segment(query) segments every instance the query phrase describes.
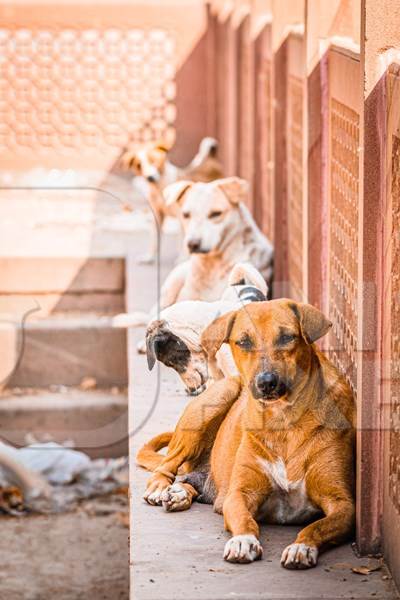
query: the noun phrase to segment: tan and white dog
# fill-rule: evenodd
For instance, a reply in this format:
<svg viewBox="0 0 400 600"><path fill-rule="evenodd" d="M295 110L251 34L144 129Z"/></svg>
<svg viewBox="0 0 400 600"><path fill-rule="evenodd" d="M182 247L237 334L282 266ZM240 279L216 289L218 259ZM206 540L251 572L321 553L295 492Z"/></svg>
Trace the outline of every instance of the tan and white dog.
<svg viewBox="0 0 400 600"><path fill-rule="evenodd" d="M237 177L230 177L207 183L195 183L183 180L169 186L164 191L167 207L179 207L185 235L184 243L190 254L189 259L175 267L166 280L161 290L160 305L161 309L184 300L195 300L214 301L219 299L227 286L229 275L234 265L240 262L249 262L262 274L270 289L273 275L273 246L266 236L260 231L245 204L249 193L249 187L246 181Z"/></svg>
<svg viewBox="0 0 400 600"><path fill-rule="evenodd" d="M146 196L156 221L156 226L161 233L164 221L167 216L178 217L178 211L176 206L167 206L163 194L164 187L181 179L188 179L195 181L208 182L223 176L222 166L216 157L218 146L217 140L207 136L201 142L197 154L186 167L180 168L168 161L168 155L171 145L163 141L147 144L136 150L126 150L121 159L121 165L135 176L145 178L147 186ZM142 257L142 262L150 262L154 260L157 249L157 235L153 235L151 254Z"/></svg>
<svg viewBox="0 0 400 600"><path fill-rule="evenodd" d="M218 317L230 311L235 310L251 302L267 300L268 288L262 275L250 263L238 263L232 270L229 276L228 286L219 300L212 302L197 300L182 301L164 309L159 316L148 325L146 335L146 349L148 366L151 371L157 360L176 371L181 379L189 395L197 395L203 391L211 381L237 373L229 347L225 343L216 355L216 360L208 360L206 352L201 345L201 334L210 323Z"/></svg>
<svg viewBox="0 0 400 600"><path fill-rule="evenodd" d="M282 552L281 565L289 569L304 569L316 566L320 550L331 544L341 543L351 535L355 519L353 463L354 459L355 403L350 387L336 368L313 344L330 329L331 324L320 311L309 305L281 299L268 302L253 303L220 317L209 326L202 335L202 345L212 357L223 343L229 343L240 377L229 377L215 383L188 404L173 434L163 434L152 440L138 452L137 463L153 472L144 497L150 504L163 506L167 512L188 509L194 499L214 504L214 510L224 515L225 528L233 534L224 547L224 559L231 562L244 563L260 559L263 552L259 539L259 521L283 524L306 524L294 541ZM162 456L156 452L168 444L167 456ZM174 478L182 471L188 474L180 481Z"/></svg>
<svg viewBox="0 0 400 600"><path fill-rule="evenodd" d="M189 300L212 302L220 299L229 283L229 276L236 263L250 263L259 271L266 282L270 294L272 285L274 251L271 242L260 230L245 205L249 192L249 187L246 181L237 177L230 177L207 183L195 183L188 181L180 181L167 187L164 192L168 206L179 205L185 234L185 244L190 253L189 258L176 266L170 273L162 286L158 305L147 314L138 311L133 313L117 315L114 320L114 326L129 327L147 326L149 322L157 318L158 310L162 310L176 303ZM146 347L142 341L138 346L139 352L146 353Z"/></svg>

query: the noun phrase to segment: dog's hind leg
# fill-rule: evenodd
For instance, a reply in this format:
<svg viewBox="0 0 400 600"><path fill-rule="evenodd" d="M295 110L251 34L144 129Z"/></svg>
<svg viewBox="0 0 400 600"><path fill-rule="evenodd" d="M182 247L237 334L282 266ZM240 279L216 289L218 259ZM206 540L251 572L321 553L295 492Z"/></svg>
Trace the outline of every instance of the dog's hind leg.
<svg viewBox="0 0 400 600"><path fill-rule="evenodd" d="M183 476L179 476L174 483L163 492L161 498L163 508L168 512L173 512L187 510L191 506L194 501L205 504L213 504L215 497L215 487L209 472L209 465L208 461L203 470L194 471Z"/></svg>
<svg viewBox="0 0 400 600"><path fill-rule="evenodd" d="M162 286L160 295L159 306L160 310L174 304L177 300L180 292L190 271L190 263L188 260L177 265L169 274Z"/></svg>
<svg viewBox="0 0 400 600"><path fill-rule="evenodd" d="M216 492L215 485L209 472L210 468L209 461L197 471L193 471L183 476L179 476L172 485L167 488L162 494L161 499L163 508L167 512L175 512L189 509L194 501L205 504L213 504L216 496Z"/></svg>
<svg viewBox="0 0 400 600"><path fill-rule="evenodd" d="M176 512L186 510L190 508L194 500L198 495L196 489L188 483L186 483L175 481L172 485L168 486L161 494L161 502L163 507L166 512Z"/></svg>
<svg viewBox="0 0 400 600"><path fill-rule="evenodd" d="M207 463L205 470L194 471L186 475L179 478L179 481L190 484L196 491L198 495L196 497L196 502L204 504L213 504L217 495L214 481L209 471L211 466Z"/></svg>
<svg viewBox="0 0 400 600"><path fill-rule="evenodd" d="M148 200L154 220L153 226L151 232L151 244L149 252L137 257L137 262L140 264L150 264L154 262L157 256L159 249L159 242L160 242L165 215L162 206L163 201L161 192L153 190L152 189L148 195Z"/></svg>

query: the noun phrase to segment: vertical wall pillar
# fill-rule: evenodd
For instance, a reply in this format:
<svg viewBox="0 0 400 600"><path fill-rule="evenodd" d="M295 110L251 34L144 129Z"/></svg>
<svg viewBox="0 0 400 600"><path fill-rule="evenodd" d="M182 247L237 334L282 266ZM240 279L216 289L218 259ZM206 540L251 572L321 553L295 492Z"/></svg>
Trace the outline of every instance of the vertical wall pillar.
<svg viewBox="0 0 400 600"><path fill-rule="evenodd" d="M400 346L399 342L400 320L399 299L400 283L400 244L398 234L400 223L400 33L399 29L400 7L396 0L363 0L361 15L361 54L364 77L362 82L363 114L362 160L363 170L359 233L362 246L360 254L360 280L364 284L359 299L360 331L359 385L362 402L359 417L359 464L358 491L367 493L358 509L358 545L363 552L376 551L382 538L382 547L396 582L400 584L400 385Z"/></svg>
<svg viewBox="0 0 400 600"><path fill-rule="evenodd" d="M271 30L272 16L271 9L272 1L259 0L255 2L252 13L251 34L254 45L254 77L253 81L254 89L254 105L253 124L254 130L253 143L254 171L253 180L254 216L257 223L273 243L273 225L275 205L273 196L272 179L272 124L271 119L272 115L271 88L271 56L272 52L271 41Z"/></svg>
<svg viewBox="0 0 400 600"><path fill-rule="evenodd" d="M304 130L304 158L306 178L305 185L304 227L305 233L303 246L304 258L304 294L307 301L326 312L328 308L327 304L328 226L328 134L329 130L328 107L328 52L326 39L322 40L326 34L324 30L323 7L319 0L307 0L306 6L305 41L305 60L306 64L304 110L305 114Z"/></svg>
<svg viewBox="0 0 400 600"><path fill-rule="evenodd" d="M275 270L274 297L289 296L290 290L288 264L288 158L287 125L288 89L287 83L288 63L288 35L304 24L304 0L293 0L283 3L278 0L273 0L272 8L273 12L272 31L272 82L273 116L272 120L274 144L273 150L274 160L274 192L275 208L274 231L275 255Z"/></svg>

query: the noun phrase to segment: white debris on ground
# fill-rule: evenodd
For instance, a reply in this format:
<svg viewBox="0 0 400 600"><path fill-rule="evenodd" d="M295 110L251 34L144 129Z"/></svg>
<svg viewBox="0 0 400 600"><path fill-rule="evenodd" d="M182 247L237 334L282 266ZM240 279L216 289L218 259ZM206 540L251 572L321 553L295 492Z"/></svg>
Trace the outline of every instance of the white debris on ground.
<svg viewBox="0 0 400 600"><path fill-rule="evenodd" d="M16 505L12 504L18 494L11 494L9 507L4 496L4 490L18 488L18 481L12 472L0 467L0 488L3 492L3 497L0 506L0 511L14 515L23 514L27 512L36 512L46 514L64 512L74 509L79 501L86 499L104 496L117 492L127 494L128 486L128 458L124 457L113 459L92 459L85 453L68 448L54 442L36 443L22 448L16 448L0 442L0 449L28 470L43 477L50 485L50 493L48 497L39 497L30 499L24 502L22 496L16 501Z"/></svg>

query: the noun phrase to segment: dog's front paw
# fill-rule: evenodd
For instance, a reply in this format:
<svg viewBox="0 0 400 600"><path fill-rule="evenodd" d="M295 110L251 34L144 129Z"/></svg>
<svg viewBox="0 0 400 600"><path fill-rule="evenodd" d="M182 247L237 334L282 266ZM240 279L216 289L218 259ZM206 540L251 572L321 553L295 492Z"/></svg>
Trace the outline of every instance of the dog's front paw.
<svg viewBox="0 0 400 600"><path fill-rule="evenodd" d="M155 506L161 506L162 502L161 500L161 496L163 492L163 489L159 489L151 490L148 489L143 496L144 500L149 504Z"/></svg>
<svg viewBox="0 0 400 600"><path fill-rule="evenodd" d="M155 261L155 255L153 254L147 253L149 254L138 255L136 259L136 263L139 264L145 265L149 264L153 264Z"/></svg>
<svg viewBox="0 0 400 600"><path fill-rule="evenodd" d="M172 481L162 474L154 473L148 482L147 488L143 496L144 500L148 503L154 506L161 506L162 502L162 495L165 490L170 487Z"/></svg>
<svg viewBox="0 0 400 600"><path fill-rule="evenodd" d="M259 540L253 535L250 534L246 535L238 535L233 537L226 543L223 556L226 561L238 563L249 563L261 559L263 550Z"/></svg>
<svg viewBox="0 0 400 600"><path fill-rule="evenodd" d="M192 497L182 484L178 483L175 483L163 491L161 498L163 508L166 512L170 512L181 511L189 509L192 503Z"/></svg>
<svg viewBox="0 0 400 600"><path fill-rule="evenodd" d="M138 342L136 347L137 351L137 353L142 355L147 353L146 341L144 340L142 340Z"/></svg>
<svg viewBox="0 0 400 600"><path fill-rule="evenodd" d="M288 569L305 569L315 567L318 560L318 548L314 546L309 546L303 543L294 543L286 547L281 556L281 565Z"/></svg>

